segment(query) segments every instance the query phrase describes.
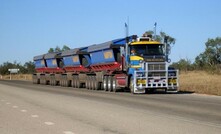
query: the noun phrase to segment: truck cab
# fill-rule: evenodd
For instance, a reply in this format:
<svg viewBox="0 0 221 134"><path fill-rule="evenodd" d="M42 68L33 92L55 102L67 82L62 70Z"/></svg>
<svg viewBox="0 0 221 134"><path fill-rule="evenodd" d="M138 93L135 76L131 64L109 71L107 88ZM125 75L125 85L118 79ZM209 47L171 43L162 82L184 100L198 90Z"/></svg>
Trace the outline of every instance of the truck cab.
<svg viewBox="0 0 221 134"><path fill-rule="evenodd" d="M176 92L178 88L178 71L176 70L169 70L168 67L168 57L166 53L167 45L166 43L162 44L161 42L155 41L150 37L140 37L133 41L128 43L128 65L129 83L129 87L132 93L144 93L148 90L165 89L165 91L169 92L170 91ZM172 74L174 75L169 75Z"/></svg>

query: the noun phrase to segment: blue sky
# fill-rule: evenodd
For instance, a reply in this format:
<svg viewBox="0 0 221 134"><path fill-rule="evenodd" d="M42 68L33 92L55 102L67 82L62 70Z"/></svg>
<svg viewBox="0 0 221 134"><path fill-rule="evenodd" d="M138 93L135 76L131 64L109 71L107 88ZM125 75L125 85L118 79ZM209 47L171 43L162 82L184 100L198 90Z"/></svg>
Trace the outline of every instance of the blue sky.
<svg viewBox="0 0 221 134"><path fill-rule="evenodd" d="M129 15L129 33L132 34L142 35L146 30L152 30L155 22L157 22L157 32L163 31L175 38L176 38L176 44L172 47L172 51L170 57L173 63L182 58L189 59L194 62L195 57L205 50L205 42L210 38L221 37L221 0L161 0L156 1L142 0L70 0L0 0L0 64L7 61L12 62L16 61L23 64L28 61L32 60L34 56L45 53L52 47L67 45L71 48L86 46L97 43L100 43L125 36L124 25Z"/></svg>

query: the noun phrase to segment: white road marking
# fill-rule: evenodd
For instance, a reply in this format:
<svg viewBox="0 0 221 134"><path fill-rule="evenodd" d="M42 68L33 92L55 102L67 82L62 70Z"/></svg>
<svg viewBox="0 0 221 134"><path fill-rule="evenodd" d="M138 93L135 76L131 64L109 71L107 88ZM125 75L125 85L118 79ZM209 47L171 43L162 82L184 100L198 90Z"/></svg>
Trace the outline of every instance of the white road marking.
<svg viewBox="0 0 221 134"><path fill-rule="evenodd" d="M8 102L5 104L9 105L12 103Z"/></svg>
<svg viewBox="0 0 221 134"><path fill-rule="evenodd" d="M22 110L20 111L22 112L26 112L28 111L24 109Z"/></svg>
<svg viewBox="0 0 221 134"><path fill-rule="evenodd" d="M13 108L18 108L18 106L13 106Z"/></svg>
<svg viewBox="0 0 221 134"><path fill-rule="evenodd" d="M31 117L36 118L40 117L37 115L31 115Z"/></svg>
<svg viewBox="0 0 221 134"><path fill-rule="evenodd" d="M43 122L47 125L54 125L54 123L52 122Z"/></svg>
<svg viewBox="0 0 221 134"><path fill-rule="evenodd" d="M70 131L65 131L62 133L67 134L76 134L74 132Z"/></svg>

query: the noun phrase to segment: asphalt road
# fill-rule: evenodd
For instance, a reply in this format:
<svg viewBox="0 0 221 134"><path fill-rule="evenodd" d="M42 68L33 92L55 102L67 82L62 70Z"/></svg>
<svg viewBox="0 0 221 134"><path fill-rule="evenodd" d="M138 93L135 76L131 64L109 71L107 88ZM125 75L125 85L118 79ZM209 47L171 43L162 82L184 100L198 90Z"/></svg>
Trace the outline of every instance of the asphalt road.
<svg viewBox="0 0 221 134"><path fill-rule="evenodd" d="M155 94L133 95L129 93L112 93L100 91L92 91L84 89L77 89L61 87L56 87L41 85L34 85L30 82L22 81L0 81L0 134L221 134L221 97L215 96L201 95L184 93L174 94Z"/></svg>

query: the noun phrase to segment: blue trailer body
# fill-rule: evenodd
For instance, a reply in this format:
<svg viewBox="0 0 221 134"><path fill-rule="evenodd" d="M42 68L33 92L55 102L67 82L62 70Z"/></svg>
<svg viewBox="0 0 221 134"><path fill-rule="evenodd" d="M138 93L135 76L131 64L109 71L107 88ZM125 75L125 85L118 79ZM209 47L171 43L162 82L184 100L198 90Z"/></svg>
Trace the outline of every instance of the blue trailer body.
<svg viewBox="0 0 221 134"><path fill-rule="evenodd" d="M38 60L34 61L35 66L36 70L38 68L42 68L46 67L44 59L40 60Z"/></svg>
<svg viewBox="0 0 221 134"><path fill-rule="evenodd" d="M121 39L117 39L103 43L95 45L89 46L88 49L89 54L90 52L91 61L91 65L99 64L110 63L117 62L117 57L116 53L119 53L120 55L120 48L121 46L125 46L126 42L126 39L124 38L119 38ZM130 41L135 37L133 36L128 37L129 42Z"/></svg>
<svg viewBox="0 0 221 134"><path fill-rule="evenodd" d="M73 56L68 56L63 58L64 64L65 67L72 66L77 66L82 65L80 63L79 56L77 55Z"/></svg>
<svg viewBox="0 0 221 134"><path fill-rule="evenodd" d="M81 47L83 48L78 48L69 50L62 52L61 56L63 57L64 67L74 67L82 65L82 58L85 58L87 62L88 63L83 65L88 67L89 66L91 62L90 61L89 53L87 52L87 48L89 47Z"/></svg>
<svg viewBox="0 0 221 134"><path fill-rule="evenodd" d="M46 55L38 55L40 56L35 56L33 60L34 60L35 68L37 72L41 72L42 69L46 67L47 67L46 60L45 62L44 56Z"/></svg>
<svg viewBox="0 0 221 134"><path fill-rule="evenodd" d="M50 68L57 68L58 67L57 60L53 58L51 59L46 59L47 67Z"/></svg>
<svg viewBox="0 0 221 134"><path fill-rule="evenodd" d="M49 53L45 54L44 59L45 57L46 63L48 68L55 68L59 67L59 63L61 59L62 60L60 55L62 54L59 52L52 52L54 53Z"/></svg>
<svg viewBox="0 0 221 134"><path fill-rule="evenodd" d="M98 64L102 64L107 63L114 62L116 61L114 57L113 50L111 49L105 49L107 50L103 50L92 52L90 53L91 61L91 65Z"/></svg>

